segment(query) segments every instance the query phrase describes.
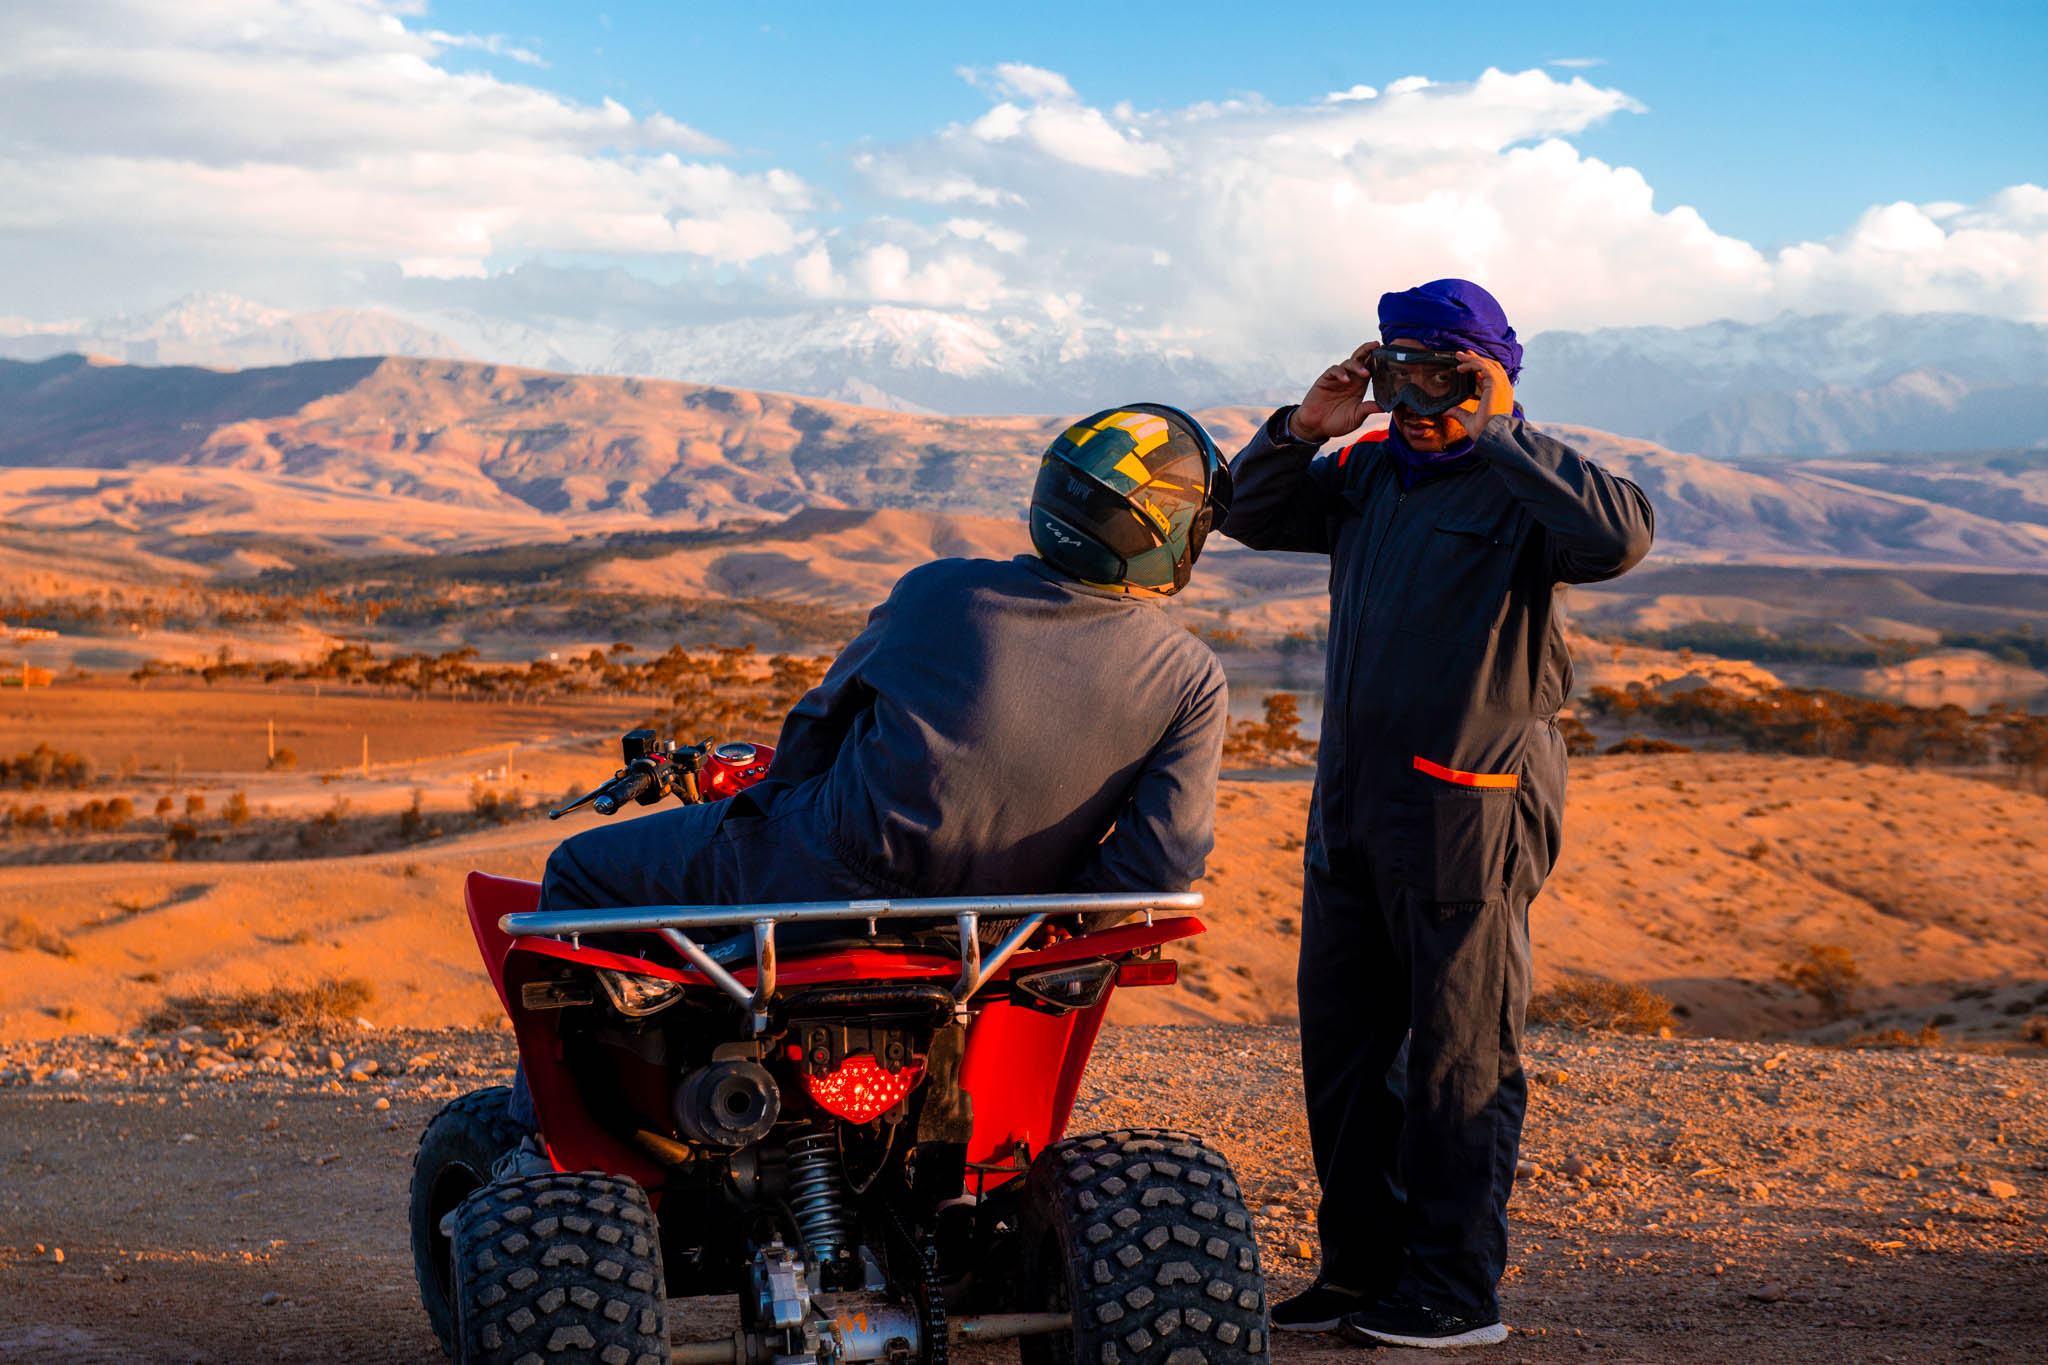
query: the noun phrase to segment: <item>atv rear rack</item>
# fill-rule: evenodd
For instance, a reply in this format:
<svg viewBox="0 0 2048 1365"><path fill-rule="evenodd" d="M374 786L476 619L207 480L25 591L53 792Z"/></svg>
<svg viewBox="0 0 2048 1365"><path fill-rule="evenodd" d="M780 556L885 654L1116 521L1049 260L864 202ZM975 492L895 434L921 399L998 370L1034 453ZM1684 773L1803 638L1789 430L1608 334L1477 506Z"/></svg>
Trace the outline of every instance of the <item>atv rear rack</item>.
<svg viewBox="0 0 2048 1365"><path fill-rule="evenodd" d="M952 992L956 1011L964 1013L967 1003L1052 914L1142 911L1148 923L1156 911L1195 911L1203 905L1201 892L1144 892L799 902L742 906L654 906L602 911L535 911L506 914L499 925L506 934L576 938L585 933L657 932L707 978L750 1012L756 1034L768 1029L768 1008L776 989L776 928L779 924L839 920L865 920L872 936L880 919L954 919L958 932L961 971ZM751 927L755 945L756 985L747 987L692 939L686 930ZM1023 917L984 957L976 932L983 915Z"/></svg>

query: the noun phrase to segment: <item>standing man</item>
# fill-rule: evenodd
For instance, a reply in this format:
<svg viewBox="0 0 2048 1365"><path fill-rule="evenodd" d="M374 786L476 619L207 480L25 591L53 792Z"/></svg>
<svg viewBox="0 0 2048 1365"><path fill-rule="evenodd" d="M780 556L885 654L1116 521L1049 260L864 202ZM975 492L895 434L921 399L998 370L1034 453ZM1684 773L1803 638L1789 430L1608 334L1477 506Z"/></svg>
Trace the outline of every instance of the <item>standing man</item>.
<svg viewBox="0 0 2048 1365"><path fill-rule="evenodd" d="M1320 1186L1321 1272L1311 1288L1272 1309L1274 1328L1341 1331L1360 1343L1455 1348L1504 1340L1496 1288L1506 1263L1506 1211L1527 1097L1519 1051L1531 974L1528 911L1559 850L1567 754L1554 720L1572 685L1557 587L1614 578L1641 560L1652 544L1652 510L1641 490L1524 423L1513 395L1522 349L1494 297L1468 280L1440 280L1380 299L1380 335L1320 375L1299 405L1278 410L1232 462L1237 498L1222 530L1253 549L1313 551L1333 558L1323 738L1306 840L1299 988L1305 1097ZM1384 412L1392 423L1331 456L1318 447Z"/></svg>

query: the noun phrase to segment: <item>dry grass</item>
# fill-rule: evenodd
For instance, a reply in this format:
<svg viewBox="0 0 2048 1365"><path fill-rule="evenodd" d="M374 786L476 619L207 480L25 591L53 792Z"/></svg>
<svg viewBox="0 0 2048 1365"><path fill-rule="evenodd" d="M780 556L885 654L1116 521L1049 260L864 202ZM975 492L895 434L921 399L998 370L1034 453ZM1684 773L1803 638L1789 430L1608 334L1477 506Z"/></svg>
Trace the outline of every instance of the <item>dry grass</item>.
<svg viewBox="0 0 2048 1365"><path fill-rule="evenodd" d="M208 1028L303 1028L325 1023L350 1021L360 1015L375 995L369 981L354 977L327 977L308 987L280 987L229 994L174 996L147 1023L155 1031L169 1031L195 1024Z"/></svg>
<svg viewBox="0 0 2048 1365"><path fill-rule="evenodd" d="M60 935L44 930L35 919L22 916L11 916L0 922L0 949L12 952L40 950L62 958L73 958L77 954L71 944Z"/></svg>
<svg viewBox="0 0 2048 1365"><path fill-rule="evenodd" d="M1911 1034L1895 1026L1873 1033L1858 1034L1842 1045L1854 1049L1916 1049L1942 1047L1947 1041L1940 1028L1930 1022Z"/></svg>
<svg viewBox="0 0 2048 1365"><path fill-rule="evenodd" d="M1653 1035L1675 1031L1676 1025L1670 1001L1640 985L1591 977L1577 977L1535 995L1528 1006L1528 1021L1580 1031L1600 1030Z"/></svg>

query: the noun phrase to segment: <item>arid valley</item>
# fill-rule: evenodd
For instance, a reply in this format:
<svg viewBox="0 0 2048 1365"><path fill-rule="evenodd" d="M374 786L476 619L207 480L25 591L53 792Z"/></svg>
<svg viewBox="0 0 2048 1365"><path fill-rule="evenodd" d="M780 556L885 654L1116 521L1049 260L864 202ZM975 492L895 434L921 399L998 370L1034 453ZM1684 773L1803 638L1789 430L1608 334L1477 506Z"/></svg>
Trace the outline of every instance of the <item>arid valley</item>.
<svg viewBox="0 0 2048 1365"><path fill-rule="evenodd" d="M1029 548L1017 515L1054 417L926 418L740 390L391 358L224 372L58 359L0 370L0 784L0 1358L45 1361L435 1360L411 1279L403 1205L413 1139L443 1099L509 1075L512 1048L462 908L469 871L534 878L557 839L596 818L543 812L612 773L624 729L772 742L777 720L906 568L935 556L1009 556ZM1532 1107L1506 1302L1509 1360L2029 1360L2048 1347L2048 643L2048 455L1716 461L1598 432L1573 431L1591 456L1643 483L1660 517L1658 554L1631 576L1571 596L1578 681L1565 853L1532 916L1539 989ZM1200 937L1178 944L1179 988L1120 993L1075 1127L1165 1122L1211 1133L1239 1169L1276 1291L1306 1280L1314 1210L1293 1032L1302 846L1327 608L1325 564L1215 543L1172 613L1217 648L1237 695ZM1281 1362L1361 1354L1325 1338L1275 1340ZM1202 414L1228 448L1263 415L1237 407ZM688 1336L730 1330L708 1302Z"/></svg>

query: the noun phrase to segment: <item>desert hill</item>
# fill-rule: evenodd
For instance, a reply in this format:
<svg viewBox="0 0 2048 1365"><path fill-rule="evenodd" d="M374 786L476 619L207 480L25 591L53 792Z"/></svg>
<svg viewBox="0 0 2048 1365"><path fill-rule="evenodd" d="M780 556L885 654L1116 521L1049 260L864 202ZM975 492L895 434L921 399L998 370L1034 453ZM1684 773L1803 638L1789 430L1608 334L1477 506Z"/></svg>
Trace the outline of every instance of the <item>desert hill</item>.
<svg viewBox="0 0 2048 1365"><path fill-rule="evenodd" d="M781 519L802 508L901 509L1008 518L1025 502L1038 455L1062 417L935 418L773 394L672 382L546 372L458 361L366 358L234 371L116 365L68 355L36 363L0 361L0 520L37 528L120 527L136 533L262 537L293 535L355 553L450 549L627 529L710 527L738 520ZM1914 493L1856 484L1853 465L1835 473L1812 461L1776 473L1740 468L1583 428L1559 431L1645 485L1660 508L1659 556L1787 562L1852 560L2020 569L2048 569L2048 526L2000 518L1963 467ZM1240 444L1263 414L1255 408L1218 408L1199 414L1226 449Z"/></svg>

